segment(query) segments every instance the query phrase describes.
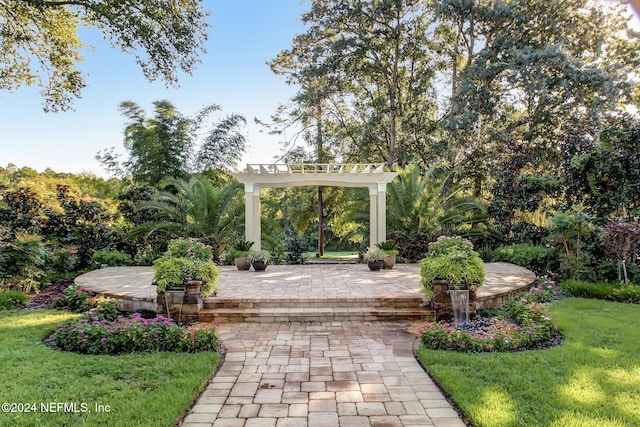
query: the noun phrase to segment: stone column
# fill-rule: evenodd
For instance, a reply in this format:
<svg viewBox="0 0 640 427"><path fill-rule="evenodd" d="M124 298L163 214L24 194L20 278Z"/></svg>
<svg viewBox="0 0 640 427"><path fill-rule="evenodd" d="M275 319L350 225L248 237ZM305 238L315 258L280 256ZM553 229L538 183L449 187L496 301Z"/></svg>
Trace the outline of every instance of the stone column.
<svg viewBox="0 0 640 427"><path fill-rule="evenodd" d="M386 240L386 183L382 183L378 182L377 185L378 196L377 197L377 213L378 211L377 220L377 243L381 242Z"/></svg>
<svg viewBox="0 0 640 427"><path fill-rule="evenodd" d="M370 203L370 246L374 246L375 244L379 242L378 237L378 214L377 216L379 202L378 201L378 187L369 187Z"/></svg>
<svg viewBox="0 0 640 427"><path fill-rule="evenodd" d="M260 188L252 183L245 183L245 239L248 241L253 241L254 243L253 249L260 250L261 248L260 209Z"/></svg>
<svg viewBox="0 0 640 427"><path fill-rule="evenodd" d="M253 197L253 213L252 217L253 221L253 230L254 234L252 239L249 239L255 243L253 247L256 250L261 250L261 192L261 188L257 186L254 186Z"/></svg>

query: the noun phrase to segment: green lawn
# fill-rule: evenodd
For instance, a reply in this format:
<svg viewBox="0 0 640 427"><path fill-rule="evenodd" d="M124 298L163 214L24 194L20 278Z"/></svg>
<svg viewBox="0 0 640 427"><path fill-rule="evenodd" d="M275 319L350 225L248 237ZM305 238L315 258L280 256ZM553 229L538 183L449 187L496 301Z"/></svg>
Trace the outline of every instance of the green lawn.
<svg viewBox="0 0 640 427"><path fill-rule="evenodd" d="M570 298L555 302L552 306L552 315L558 318L560 327L566 338L562 346L547 350L505 353L463 354L442 351L418 350L418 356L431 373L449 394L475 426L554 426L561 427L584 426L640 426L640 306L602 301Z"/></svg>
<svg viewBox="0 0 640 427"><path fill-rule="evenodd" d="M90 356L55 351L43 345L40 340L60 323L74 315L66 312L36 310L32 311L0 312L0 403L10 402L35 404L36 413L14 413L0 412L0 426L172 426L184 410L188 408L205 381L211 377L219 361L219 356L214 353L187 354L179 353L136 354L121 356ZM75 403L77 411L82 411L84 402L89 412L43 412L43 407L50 402ZM109 405L109 412L96 412L96 405L102 405L103 410Z"/></svg>
<svg viewBox="0 0 640 427"><path fill-rule="evenodd" d="M334 251L330 252L325 250L325 254L321 257L316 257L316 252L307 252L308 259L312 260L314 259L329 260L352 261L358 261L358 251Z"/></svg>

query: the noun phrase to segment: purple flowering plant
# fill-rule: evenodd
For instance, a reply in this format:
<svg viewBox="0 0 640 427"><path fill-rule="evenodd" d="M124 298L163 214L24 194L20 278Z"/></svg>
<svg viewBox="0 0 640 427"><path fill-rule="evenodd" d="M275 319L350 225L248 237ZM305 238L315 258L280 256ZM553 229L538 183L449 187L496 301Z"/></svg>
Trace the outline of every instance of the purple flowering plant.
<svg viewBox="0 0 640 427"><path fill-rule="evenodd" d="M215 351L217 340L216 327L188 331L175 324L171 319L160 316L150 319L143 318L140 313L134 313L129 316L118 316L114 319L106 318L102 307L96 307L83 314L80 318L67 321L58 327L51 336L51 340L61 350L85 354L117 355L131 353L169 351L174 352L188 352Z"/></svg>

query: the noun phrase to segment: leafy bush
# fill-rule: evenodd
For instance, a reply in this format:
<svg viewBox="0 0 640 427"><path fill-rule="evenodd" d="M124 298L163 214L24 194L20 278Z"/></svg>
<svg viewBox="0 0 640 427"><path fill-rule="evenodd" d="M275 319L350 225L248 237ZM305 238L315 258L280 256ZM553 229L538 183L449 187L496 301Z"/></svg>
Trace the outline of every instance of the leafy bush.
<svg viewBox="0 0 640 427"><path fill-rule="evenodd" d="M399 250L398 256L407 262L412 263L418 262L424 258L429 248L429 244L436 237L432 234L418 231L410 232L397 231L391 231L389 234L397 243Z"/></svg>
<svg viewBox="0 0 640 427"><path fill-rule="evenodd" d="M442 236L429 245L429 250L425 258L420 262L421 276L422 283L425 294L433 296L433 280L444 279L454 284L466 284L470 290L475 290L481 286L485 277L484 265L477 252L473 251L473 246L471 242L460 237L448 237Z"/></svg>
<svg viewBox="0 0 640 427"><path fill-rule="evenodd" d="M34 234L22 233L15 233L15 236L3 250L3 275L8 276L10 283L20 290L26 292L37 291L46 278L43 268L47 251L42 241L42 237Z"/></svg>
<svg viewBox="0 0 640 427"><path fill-rule="evenodd" d="M56 329L50 339L62 350L85 354L118 355L132 353L165 351L188 352L214 351L218 340L215 328L186 331L179 327L171 320L161 316L151 319L145 319L140 313L135 313L128 317L118 317L114 320L104 317L97 308L85 313L80 319L73 319L64 323Z"/></svg>
<svg viewBox="0 0 640 427"><path fill-rule="evenodd" d="M16 307L24 305L28 299L27 295L21 291L15 290L10 290L0 289L0 310L7 310L16 308Z"/></svg>
<svg viewBox="0 0 640 427"><path fill-rule="evenodd" d="M562 290L565 294L576 297L602 299L622 302L635 303L640 303L640 286L636 285L605 282L600 282L594 283L571 280L566 280L561 283Z"/></svg>
<svg viewBox="0 0 640 427"><path fill-rule="evenodd" d="M550 241L559 253L560 271L563 277L568 277L572 279L581 279L587 277L590 273L590 267L594 260L589 250L588 242L593 237L593 230L592 219L584 210L584 206L576 205L567 211L555 213L549 221Z"/></svg>
<svg viewBox="0 0 640 427"><path fill-rule="evenodd" d="M61 297L55 297L52 299L55 307L77 312L84 312L94 308L100 308L100 312L111 313L112 318L116 316L118 312L119 306L118 302L105 298L75 284L64 290Z"/></svg>
<svg viewBox="0 0 640 427"><path fill-rule="evenodd" d="M130 255L126 253L117 250L107 249L106 248L95 252L91 258L91 262L94 267L100 267L104 264L112 267L119 266L126 266L131 265L133 261Z"/></svg>
<svg viewBox="0 0 640 427"><path fill-rule="evenodd" d="M193 239L180 239L170 242L167 252L160 258L154 261L154 276L153 281L158 287L159 292L164 291L168 286L181 285L190 280L199 280L204 282L200 291L202 296L208 296L214 291L218 275L218 272L212 260L212 252L209 247Z"/></svg>
<svg viewBox="0 0 640 427"><path fill-rule="evenodd" d="M54 280L65 279L69 278L69 273L75 271L77 264L77 257L75 249L64 247L52 249L46 256L46 263L49 279Z"/></svg>
<svg viewBox="0 0 640 427"><path fill-rule="evenodd" d="M285 254L285 258L284 260L285 264L304 264L307 258L307 253L309 246L307 239L300 237L297 233L293 232L286 236L284 246Z"/></svg>
<svg viewBox="0 0 640 427"><path fill-rule="evenodd" d="M493 260L495 261L512 263L529 269L537 274L543 274L548 271L554 271L558 268L557 261L557 257L556 253L553 249L542 246L531 245L524 243L519 244L509 245L498 247L493 254Z"/></svg>

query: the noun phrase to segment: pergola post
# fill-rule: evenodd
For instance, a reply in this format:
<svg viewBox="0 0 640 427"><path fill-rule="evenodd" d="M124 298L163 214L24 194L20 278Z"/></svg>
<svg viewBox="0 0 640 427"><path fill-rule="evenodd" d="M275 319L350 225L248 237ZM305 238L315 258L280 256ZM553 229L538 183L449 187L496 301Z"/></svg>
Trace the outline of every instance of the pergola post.
<svg viewBox="0 0 640 427"><path fill-rule="evenodd" d="M255 242L253 247L256 251L261 249L261 237L260 214L260 188L253 183L244 183L245 195L245 240Z"/></svg>
<svg viewBox="0 0 640 427"><path fill-rule="evenodd" d="M253 197L253 239L250 241L254 241L254 246L253 246L255 250L261 250L261 191L261 187L254 186Z"/></svg>
<svg viewBox="0 0 640 427"><path fill-rule="evenodd" d="M369 187L370 205L370 214L369 212L370 220L370 245L372 246L378 243L378 228L379 230L378 221L378 214L377 216L378 208L378 191L377 187Z"/></svg>
<svg viewBox="0 0 640 427"><path fill-rule="evenodd" d="M382 182L378 182L377 185L377 209L378 213L377 218L377 241L374 243L378 243L386 240L386 183Z"/></svg>

